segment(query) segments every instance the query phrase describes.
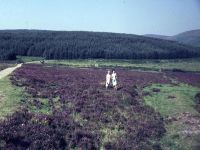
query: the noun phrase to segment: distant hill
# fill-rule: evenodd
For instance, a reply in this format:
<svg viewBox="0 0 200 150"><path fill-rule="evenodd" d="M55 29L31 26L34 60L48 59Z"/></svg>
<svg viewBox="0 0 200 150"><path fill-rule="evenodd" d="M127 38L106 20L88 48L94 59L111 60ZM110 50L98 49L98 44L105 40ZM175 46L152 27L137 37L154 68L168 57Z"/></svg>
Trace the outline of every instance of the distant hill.
<svg viewBox="0 0 200 150"><path fill-rule="evenodd" d="M164 59L181 58L196 57L200 56L200 48L195 47L178 43L179 42L158 39L142 36L130 34L108 33L102 32L68 31L53 31L31 30L0 30L0 59L15 59L15 55L30 56L38 56L43 57L47 59L80 59L95 58L118 59Z"/></svg>
<svg viewBox="0 0 200 150"><path fill-rule="evenodd" d="M194 30L181 33L177 35L171 37L170 39L173 40L178 41L182 43L194 46L196 46L200 47L200 29L198 30Z"/></svg>
<svg viewBox="0 0 200 150"><path fill-rule="evenodd" d="M150 34L145 34L144 36L152 38L154 38L166 40L171 37L169 36L162 35Z"/></svg>
<svg viewBox="0 0 200 150"><path fill-rule="evenodd" d="M177 41L181 43L189 45L194 46L200 47L200 29L196 30L187 31L173 36L171 36L158 35L152 34L147 34L144 36L149 37L161 39L170 40Z"/></svg>

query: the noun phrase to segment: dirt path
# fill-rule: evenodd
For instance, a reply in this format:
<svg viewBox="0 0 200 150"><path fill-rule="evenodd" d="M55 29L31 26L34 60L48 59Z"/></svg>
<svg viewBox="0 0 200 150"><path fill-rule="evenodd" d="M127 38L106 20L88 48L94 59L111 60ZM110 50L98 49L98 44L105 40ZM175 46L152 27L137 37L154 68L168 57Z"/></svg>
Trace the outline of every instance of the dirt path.
<svg viewBox="0 0 200 150"><path fill-rule="evenodd" d="M8 68L1 71L0 72L0 79L1 79L9 75L10 74L16 69L22 66L22 64L18 64L17 66Z"/></svg>

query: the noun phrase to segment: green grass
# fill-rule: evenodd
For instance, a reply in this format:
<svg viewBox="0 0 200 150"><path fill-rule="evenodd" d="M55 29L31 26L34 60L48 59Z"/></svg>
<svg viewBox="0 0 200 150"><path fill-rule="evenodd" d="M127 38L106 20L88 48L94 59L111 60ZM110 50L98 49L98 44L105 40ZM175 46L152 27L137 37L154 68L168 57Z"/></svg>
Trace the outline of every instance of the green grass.
<svg viewBox="0 0 200 150"><path fill-rule="evenodd" d="M187 59L161 59L157 60L145 59L134 60L122 59L79 59L59 60L45 60L46 63L52 65L62 65L70 67L78 67L82 68L86 67L105 68L103 67L116 68L116 67L123 68L139 70L147 70L154 71L167 70L171 70L176 69L186 71L200 71L200 58L189 58ZM42 57L35 57L21 56L17 56L17 60L19 61L20 60L26 63L29 62L36 63L40 63L39 61L45 59Z"/></svg>
<svg viewBox="0 0 200 150"><path fill-rule="evenodd" d="M190 86L185 84L176 85L164 84L153 84L153 85L144 89L144 92L148 92L150 95L144 97L145 103L148 105L152 106L156 111L160 112L162 116L171 116L178 113L188 112L193 113L197 113L197 112L194 108L195 104L194 100L193 100L196 93L200 91L200 89L195 87ZM153 89L160 89L160 92L153 92ZM170 97L174 97L175 98L170 98Z"/></svg>
<svg viewBox="0 0 200 150"><path fill-rule="evenodd" d="M45 58L41 57L37 57L23 56L17 56L17 60L15 61L21 61L25 63L30 62L43 60Z"/></svg>
<svg viewBox="0 0 200 150"><path fill-rule="evenodd" d="M73 67L95 67L100 68L105 67L116 68L116 67L132 69L140 70L144 70L159 71L162 69L163 70L170 70L177 69L185 71L200 71L200 67L199 62L200 64L200 58L195 58L197 59L183 59L163 60L116 60L96 59L90 59L82 60L84 59L68 60L46 60L46 63L54 65L63 65Z"/></svg>
<svg viewBox="0 0 200 150"><path fill-rule="evenodd" d="M4 77L6 78L0 79L0 119L2 119L6 117L6 116L11 114L15 111L20 107L21 100L23 97L23 90L18 87L12 85L9 79L9 77Z"/></svg>
<svg viewBox="0 0 200 150"><path fill-rule="evenodd" d="M180 115L182 113L187 112L193 115L199 115L199 113L194 109L195 104L194 97L196 93L200 91L200 88L190 86L186 84L173 85L167 84L154 84L150 86L145 88L144 88L143 92L147 94L148 95L144 97L145 104L150 106L152 107L164 117L165 120L168 117L172 117L176 115ZM182 150L191 149L193 145L196 145L195 141L196 135L190 135L190 138L186 135L181 134L178 132L184 129L188 128L188 126L178 121L173 122L164 124L167 131L165 135L161 140L161 145L164 147L168 147L173 150L177 150L178 149ZM153 92L153 89L160 89L160 92Z"/></svg>
<svg viewBox="0 0 200 150"><path fill-rule="evenodd" d="M30 112L36 113L41 114L39 113L45 114L49 114L47 115L52 114L52 110L51 109L48 102L50 100L42 98L37 98L37 100L41 102L43 105L42 104L41 108L37 108L37 107L30 103L31 102L33 101L33 97L32 99L31 95L27 95L27 99L29 99L24 103L27 107Z"/></svg>
<svg viewBox="0 0 200 150"><path fill-rule="evenodd" d="M178 132L185 128L185 126L184 124L176 123L172 123L168 125L166 125L167 134L166 132L165 136L161 139L161 145L164 147L169 147L170 150L188 150L193 149L194 146L198 144L199 144L198 139L198 135L189 135L179 134Z"/></svg>
<svg viewBox="0 0 200 150"><path fill-rule="evenodd" d="M101 142L102 147L99 149L103 150L104 149L103 146L105 143L111 142L111 143L117 139L125 135L125 131L119 128L119 125L115 125L111 128L105 127L101 129L100 130L101 134L102 132L103 138Z"/></svg>

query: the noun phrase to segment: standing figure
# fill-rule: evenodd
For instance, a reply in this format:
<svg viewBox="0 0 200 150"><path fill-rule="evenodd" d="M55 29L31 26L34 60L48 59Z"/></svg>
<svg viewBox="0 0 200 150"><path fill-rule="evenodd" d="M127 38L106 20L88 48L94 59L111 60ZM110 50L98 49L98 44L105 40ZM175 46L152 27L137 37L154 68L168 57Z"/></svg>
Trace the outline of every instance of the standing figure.
<svg viewBox="0 0 200 150"><path fill-rule="evenodd" d="M117 75L115 71L113 70L111 77L112 79L112 84L115 90L116 89L117 91Z"/></svg>
<svg viewBox="0 0 200 150"><path fill-rule="evenodd" d="M110 72L111 71L108 71L106 77L106 90L110 84L111 77Z"/></svg>

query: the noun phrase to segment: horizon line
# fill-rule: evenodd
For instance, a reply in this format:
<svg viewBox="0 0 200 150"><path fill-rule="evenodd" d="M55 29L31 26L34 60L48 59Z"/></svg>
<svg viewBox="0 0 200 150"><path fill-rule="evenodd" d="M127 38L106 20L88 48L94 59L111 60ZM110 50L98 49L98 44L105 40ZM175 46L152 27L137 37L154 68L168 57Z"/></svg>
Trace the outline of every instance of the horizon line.
<svg viewBox="0 0 200 150"><path fill-rule="evenodd" d="M187 32L192 31L200 30L200 28L198 29L196 29L186 30L177 34L171 35L159 34L153 33L137 34L134 33L120 32L104 31L87 30L64 30L60 29L62 30L52 29L41 29L31 28L33 29L29 28L22 28L8 29L4 28L6 29L0 29L0 31L17 31L17 30L21 31L25 30L23 31L46 31L61 32L90 32L103 33L107 33L118 34L122 34L137 35L142 36L149 35L153 35L168 36L173 36L183 33Z"/></svg>

